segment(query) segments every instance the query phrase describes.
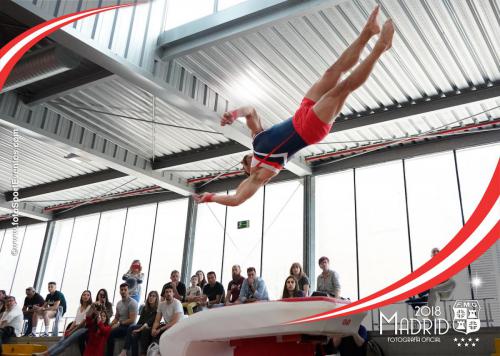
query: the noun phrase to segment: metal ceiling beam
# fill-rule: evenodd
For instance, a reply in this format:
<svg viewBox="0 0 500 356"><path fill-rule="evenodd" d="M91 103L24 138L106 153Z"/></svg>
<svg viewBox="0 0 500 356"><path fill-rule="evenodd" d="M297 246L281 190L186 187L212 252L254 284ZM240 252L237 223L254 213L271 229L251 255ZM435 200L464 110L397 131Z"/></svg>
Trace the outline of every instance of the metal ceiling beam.
<svg viewBox="0 0 500 356"><path fill-rule="evenodd" d="M18 215L34 219L41 221L47 221L51 220L53 216L52 213L43 212L43 208L30 204L22 202L19 202L17 211ZM0 213L5 214L5 213L10 214L14 213L13 203L7 201L0 196Z"/></svg>
<svg viewBox="0 0 500 356"><path fill-rule="evenodd" d="M320 164L327 161L319 161L313 168L314 175L328 174L354 168L358 168L400 159L407 159L419 156L458 149L500 142L500 130L494 131L478 131L461 135L449 136L413 143L407 143L403 145L394 147L390 147L382 149L337 162L331 159L330 163L320 166Z"/></svg>
<svg viewBox="0 0 500 356"><path fill-rule="evenodd" d="M100 47L91 39L80 33L70 26L53 33L50 37L58 43L107 70L125 79L195 118L199 123L204 124L217 131L222 133L227 137L251 149L252 141L245 126L238 122L230 126L220 127L219 119L225 109L222 102L212 107L208 104L197 101L182 92L181 88L167 83L161 73L152 73L136 65L117 55L107 48ZM15 0L1 2L2 10L9 15L32 26L50 18L31 3ZM311 174L310 168L302 158L296 157L287 164L287 168L300 176ZM325 2L318 0L310 0L311 3L337 3L341 0L329 0ZM298 1L287 1L291 4ZM302 4L301 8L306 9Z"/></svg>
<svg viewBox="0 0 500 356"><path fill-rule="evenodd" d="M57 181L25 188L19 190L18 192L19 200L31 199L40 196L57 192L61 192L102 182L117 179L128 175L124 173L113 169L109 169L101 171L86 174ZM13 197L13 191L5 192L5 199L8 201L12 201Z"/></svg>
<svg viewBox="0 0 500 356"><path fill-rule="evenodd" d="M447 93L433 97L399 105L384 108L374 112L365 112L350 116L340 116L335 122L330 132L332 133L359 128L364 126L377 124L393 120L405 118L410 116L427 114L431 112L477 102L498 97L500 97L500 81L472 89L470 88L462 89L459 93L455 92Z"/></svg>
<svg viewBox="0 0 500 356"><path fill-rule="evenodd" d="M246 34L252 33L299 16L303 16L326 8L330 8L344 1L342 0L261 0L259 1L249 1L191 22L187 24L165 32L159 36L158 45L160 52L160 57L164 60L170 60L183 55L204 49Z"/></svg>
<svg viewBox="0 0 500 356"><path fill-rule="evenodd" d="M95 71L77 77L68 82L59 85L48 87L32 96L23 98L23 102L29 106L33 106L47 102L78 91L83 90L88 87L96 85L103 81L111 80L114 76L111 72L103 69Z"/></svg>
<svg viewBox="0 0 500 356"><path fill-rule="evenodd" d="M92 161L99 162L111 168L132 176L142 179L166 189L184 195L189 195L194 191L187 183L185 179L173 173L154 172L150 161L131 151L122 147L54 112L47 108L40 106L31 109L22 103L17 96L9 93L0 96L0 122L10 127L17 127L21 131L42 140L48 140L53 144Z"/></svg>
<svg viewBox="0 0 500 356"><path fill-rule="evenodd" d="M247 147L231 140L223 143L206 146L191 150L164 156L157 158L153 164L153 169L158 170L181 165L220 157L237 153L241 153L249 150Z"/></svg>

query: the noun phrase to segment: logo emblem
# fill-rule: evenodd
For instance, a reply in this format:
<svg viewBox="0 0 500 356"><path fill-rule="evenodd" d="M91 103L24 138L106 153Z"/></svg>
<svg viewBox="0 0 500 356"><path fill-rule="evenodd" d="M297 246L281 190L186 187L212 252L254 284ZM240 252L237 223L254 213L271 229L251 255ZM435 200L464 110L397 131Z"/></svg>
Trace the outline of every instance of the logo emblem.
<svg viewBox="0 0 500 356"><path fill-rule="evenodd" d="M453 310L453 329L456 331L467 335L467 334L478 331L480 328L480 321L479 316L480 306L478 301L474 300L458 300L454 303Z"/></svg>

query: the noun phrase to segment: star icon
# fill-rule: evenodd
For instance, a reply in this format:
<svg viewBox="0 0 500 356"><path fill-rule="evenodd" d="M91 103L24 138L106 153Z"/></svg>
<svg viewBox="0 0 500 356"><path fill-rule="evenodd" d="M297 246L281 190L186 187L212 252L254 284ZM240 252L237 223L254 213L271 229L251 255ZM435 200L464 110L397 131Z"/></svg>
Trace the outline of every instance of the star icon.
<svg viewBox="0 0 500 356"><path fill-rule="evenodd" d="M465 347L466 347L470 344L467 343L465 343Z"/></svg>
<svg viewBox="0 0 500 356"><path fill-rule="evenodd" d="M476 338L475 341L478 342L479 342L479 338Z"/></svg>
<svg viewBox="0 0 500 356"><path fill-rule="evenodd" d="M472 340L472 338L469 338L468 341L471 342Z"/></svg>
<svg viewBox="0 0 500 356"><path fill-rule="evenodd" d="M459 340L456 338L454 338L454 342L457 342Z"/></svg>
<svg viewBox="0 0 500 356"><path fill-rule="evenodd" d="M476 344L474 343L472 343L472 345L474 348Z"/></svg>
<svg viewBox="0 0 500 356"><path fill-rule="evenodd" d="M461 345L461 343L458 343L457 346L460 347Z"/></svg>
<svg viewBox="0 0 500 356"><path fill-rule="evenodd" d="M466 340L463 338L461 338L461 342L464 342Z"/></svg>

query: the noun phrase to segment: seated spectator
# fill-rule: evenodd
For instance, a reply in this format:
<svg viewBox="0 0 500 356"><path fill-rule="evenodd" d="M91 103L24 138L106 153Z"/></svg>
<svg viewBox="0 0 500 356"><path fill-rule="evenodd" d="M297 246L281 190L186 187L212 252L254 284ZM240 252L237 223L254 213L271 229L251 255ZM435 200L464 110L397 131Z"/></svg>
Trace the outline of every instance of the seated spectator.
<svg viewBox="0 0 500 356"><path fill-rule="evenodd" d="M204 286L203 290L202 305L206 306L207 308L211 308L218 305L222 305L225 292L223 286L220 282L216 281L216 273L212 271L207 273L208 283Z"/></svg>
<svg viewBox="0 0 500 356"><path fill-rule="evenodd" d="M357 333L335 336L329 340L327 344L323 345L321 344L317 345L315 355L318 356L335 354L341 356L366 356L367 350L368 334L366 328L361 324Z"/></svg>
<svg viewBox="0 0 500 356"><path fill-rule="evenodd" d="M187 287L186 301L181 305L187 309L188 315L190 315L194 313L193 307L194 308L199 305L201 301L201 297L202 293L201 289L198 285L198 276L194 274L191 278L191 285L188 289Z"/></svg>
<svg viewBox="0 0 500 356"><path fill-rule="evenodd" d="M332 270L329 269L329 258L324 256L319 259L319 265L323 272L317 277L317 291L312 296L321 296L340 297L340 285L339 281L338 274Z"/></svg>
<svg viewBox="0 0 500 356"><path fill-rule="evenodd" d="M242 285L245 279L241 274L241 267L238 265L232 265L232 280L229 282L225 299L225 304L228 305L232 304L237 303L240 293Z"/></svg>
<svg viewBox="0 0 500 356"><path fill-rule="evenodd" d="M5 311L6 307L6 291L4 290L0 290L0 315Z"/></svg>
<svg viewBox="0 0 500 356"><path fill-rule="evenodd" d="M37 293L33 287L28 287L25 292L26 292L26 296L24 300L23 308L22 309L24 317L24 320L27 320L27 327L25 331L24 336L32 336L33 330L32 332L32 328L34 313L34 306L42 307L44 303L44 299L41 295Z"/></svg>
<svg viewBox="0 0 500 356"><path fill-rule="evenodd" d="M97 294L95 304L100 306L106 310L110 319L113 315L113 304L109 301L107 289L100 289Z"/></svg>
<svg viewBox="0 0 500 356"><path fill-rule="evenodd" d="M109 336L111 332L111 327L109 323L110 318L108 314L102 306L94 303L91 307L87 314L86 321L86 326L88 330L88 335L87 342L83 356L89 356L104 355Z"/></svg>
<svg viewBox="0 0 500 356"><path fill-rule="evenodd" d="M57 318L60 306L62 310L61 316L65 314L67 306L66 305L66 301L64 295L59 291L57 291L57 287L55 282L49 282L48 287L49 295L48 293L45 299L45 302L42 307L34 306L34 313L32 322L32 326L36 331L37 324L39 318L43 318L44 322L44 332L41 336L45 337L49 336L48 329L49 331L49 320L52 318ZM58 326L56 321L53 330L53 336L57 336L58 330ZM36 335L31 334L32 337Z"/></svg>
<svg viewBox="0 0 500 356"><path fill-rule="evenodd" d="M300 263L296 262L291 265L290 271L290 275L294 276L295 278L298 282L298 289L304 292L305 296L308 296L309 294L310 283L308 277L303 271L303 269Z"/></svg>
<svg viewBox="0 0 500 356"><path fill-rule="evenodd" d="M446 300L450 298L456 286L456 283L454 279L451 278L444 281L430 289L429 292L427 306L431 308L435 307L441 300ZM438 248L433 248L431 251L431 258L435 257L440 251Z"/></svg>
<svg viewBox="0 0 500 356"><path fill-rule="evenodd" d="M204 287L207 283L204 272L202 270L198 270L196 273L196 274L198 277L198 286L203 290Z"/></svg>
<svg viewBox="0 0 500 356"><path fill-rule="evenodd" d="M121 278L128 284L129 288L129 293L130 297L134 299L138 303L140 302L141 290L141 285L143 281L144 277L144 273L142 273L142 268L141 264L139 260L134 260L131 265L129 269Z"/></svg>
<svg viewBox="0 0 500 356"><path fill-rule="evenodd" d="M174 299L175 298L181 302L181 303L185 301L186 289L186 287L184 283L180 281L180 275L179 271L175 270L173 270L170 277L171 281L163 286L162 291L162 296L164 296L164 292L166 288L168 286L172 287L174 295Z"/></svg>
<svg viewBox="0 0 500 356"><path fill-rule="evenodd" d="M239 303L249 303L257 301L265 301L269 300L267 288L265 284L264 280L256 276L256 271L254 267L248 267L247 270L247 279L243 282L240 293L239 299Z"/></svg>
<svg viewBox="0 0 500 356"><path fill-rule="evenodd" d="M151 333L151 334L155 341L158 341L162 333L164 332L176 324L177 322L185 317L181 303L178 299L174 298L174 294L173 287L166 285L164 292L164 301L159 304L158 309ZM165 323L161 323L162 317L164 322Z"/></svg>
<svg viewBox="0 0 500 356"><path fill-rule="evenodd" d="M62 354L70 345L74 343L79 342L80 338L87 336L86 319L87 314L91 307L92 303L91 291L86 290L82 293L80 301L80 306L77 308L75 320L69 325L64 334L64 337L55 344L49 348L46 352L40 353L37 355L49 356Z"/></svg>
<svg viewBox="0 0 500 356"><path fill-rule="evenodd" d="M298 282L294 276L292 275L291 275L286 279L285 283L282 296L282 299L290 298L305 297L305 293L301 290L299 290L299 287Z"/></svg>
<svg viewBox="0 0 500 356"><path fill-rule="evenodd" d="M127 356L127 350L131 349L132 356L139 356L139 348L138 339L140 339L141 350L142 354L145 354L151 341L151 330L157 313L159 301L159 294L155 291L151 291L148 295L146 302L141 309L139 321L134 325L129 326L125 340L125 343L120 356Z"/></svg>
<svg viewBox="0 0 500 356"><path fill-rule="evenodd" d="M5 304L5 311L0 319L0 354L1 356L2 344L7 342L10 338L14 337L18 337L22 336L23 320L23 314L21 308L17 304L14 296L7 296L4 298Z"/></svg>
<svg viewBox="0 0 500 356"><path fill-rule="evenodd" d="M120 292L121 300L117 304L115 316L111 324L111 330L108 338L106 350L106 356L114 356L114 349L115 339L119 338L123 338L126 336L129 326L134 325L136 319L138 307L137 306L137 302L128 295L128 284L123 282L120 286Z"/></svg>

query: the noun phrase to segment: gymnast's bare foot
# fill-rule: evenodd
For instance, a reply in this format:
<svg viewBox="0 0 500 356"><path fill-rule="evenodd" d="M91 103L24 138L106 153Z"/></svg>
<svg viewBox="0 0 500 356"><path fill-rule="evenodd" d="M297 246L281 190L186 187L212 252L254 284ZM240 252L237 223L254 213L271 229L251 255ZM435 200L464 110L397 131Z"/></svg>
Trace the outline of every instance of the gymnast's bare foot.
<svg viewBox="0 0 500 356"><path fill-rule="evenodd" d="M392 20L388 19L384 24L379 38L375 46L376 50L378 48L382 50L382 51L386 51L392 47L392 41L394 33L394 25Z"/></svg>
<svg viewBox="0 0 500 356"><path fill-rule="evenodd" d="M380 26L377 19L380 7L381 6L377 5L372 12L369 17L362 31L362 34L365 34L370 37L379 33L380 33Z"/></svg>

